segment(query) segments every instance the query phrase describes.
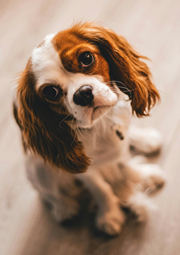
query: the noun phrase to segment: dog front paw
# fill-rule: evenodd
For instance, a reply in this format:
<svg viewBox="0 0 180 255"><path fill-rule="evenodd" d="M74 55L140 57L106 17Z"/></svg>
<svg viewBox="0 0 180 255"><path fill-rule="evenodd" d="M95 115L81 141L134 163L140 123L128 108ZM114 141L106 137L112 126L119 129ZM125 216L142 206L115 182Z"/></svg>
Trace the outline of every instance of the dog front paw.
<svg viewBox="0 0 180 255"><path fill-rule="evenodd" d="M145 154L152 154L157 152L161 149L162 145L162 137L160 133L160 132L155 129L150 127L148 128L139 128L133 127L131 130L130 137L131 137L130 141L130 145L136 149L138 151Z"/></svg>
<svg viewBox="0 0 180 255"><path fill-rule="evenodd" d="M162 146L162 137L160 133L160 132L153 128L145 128L143 131L142 136L143 134L142 149L145 154L152 154L160 150Z"/></svg>
<svg viewBox="0 0 180 255"><path fill-rule="evenodd" d="M149 212L152 211L156 210L156 206L153 204L151 202L145 194L141 192L138 192L136 193L130 197L125 206L129 207L132 211L136 215L138 223L139 222L146 222L148 220L149 216Z"/></svg>
<svg viewBox="0 0 180 255"><path fill-rule="evenodd" d="M125 220L125 218L124 214L120 208L115 209L117 210L112 210L103 214L104 215L99 215L97 218L97 228L101 231L105 232L107 234L112 236L115 235L119 234L122 228L122 226Z"/></svg>
<svg viewBox="0 0 180 255"><path fill-rule="evenodd" d="M164 172L160 169L159 165L155 164L145 164L141 166L139 166L143 168L141 172L142 174L142 180L143 192L144 190L147 195L154 195L157 191L161 190L164 186L166 181L166 178Z"/></svg>

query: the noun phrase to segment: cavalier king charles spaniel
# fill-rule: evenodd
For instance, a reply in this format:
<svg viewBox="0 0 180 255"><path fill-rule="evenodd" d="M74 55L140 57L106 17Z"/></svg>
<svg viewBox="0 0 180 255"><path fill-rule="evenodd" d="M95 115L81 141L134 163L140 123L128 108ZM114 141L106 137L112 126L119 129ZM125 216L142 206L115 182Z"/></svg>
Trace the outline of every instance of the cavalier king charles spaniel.
<svg viewBox="0 0 180 255"><path fill-rule="evenodd" d="M76 24L69 29L48 35L40 45L34 49L25 69L22 73L18 81L16 98L14 102L14 116L21 130L23 145L26 156L26 165L28 177L34 186L39 192L42 199L52 205L52 214L57 221L69 219L77 215L80 208L78 198L84 187L88 189L97 206L96 219L96 225L99 230L111 235L119 234L125 221L125 213L123 208L127 207L137 215L137 220L144 221L147 217L149 209L153 207L148 196L153 194L163 186L165 182L164 174L156 164L148 164L145 157L139 156L134 158L130 156L130 145L141 153L150 154L160 149L161 145L161 137L157 131L151 128L143 129L129 127L132 113L138 117L147 116L150 110L160 98L159 94L151 79L151 73L144 61L145 57L136 52L124 38L109 30L93 23Z"/></svg>

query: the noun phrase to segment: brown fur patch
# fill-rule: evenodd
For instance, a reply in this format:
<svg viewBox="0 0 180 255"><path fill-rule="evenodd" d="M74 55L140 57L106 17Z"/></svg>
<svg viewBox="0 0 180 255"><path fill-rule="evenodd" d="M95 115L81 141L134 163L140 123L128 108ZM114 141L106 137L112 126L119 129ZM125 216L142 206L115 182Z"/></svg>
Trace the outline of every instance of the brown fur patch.
<svg viewBox="0 0 180 255"><path fill-rule="evenodd" d="M86 40L85 40L78 36L78 33L74 33L73 30L66 30L61 32L60 32L54 37L52 41L56 50L57 50L63 65L66 70L70 72L77 73L83 73L89 75L99 75L104 78L103 79L104 82L108 82L110 81L109 70L109 66L107 62L96 45L94 45ZM83 52L87 52L87 51L91 53L94 57L95 62L94 60L93 64L88 67L83 67L79 61L79 57Z"/></svg>
<svg viewBox="0 0 180 255"><path fill-rule="evenodd" d="M36 82L35 78L31 70L31 61L29 61L25 70L19 79L18 89L17 93L18 99L18 108L14 108L14 114L17 122L20 127L22 132L23 142L26 148L30 149L36 154L40 155L44 160L49 162L53 165L73 173L77 173L84 172L87 168L90 163L89 159L84 152L83 145L78 140L76 135L72 129L63 121L65 113L61 114L53 110L52 109L47 102L43 101L35 90L35 86Z"/></svg>

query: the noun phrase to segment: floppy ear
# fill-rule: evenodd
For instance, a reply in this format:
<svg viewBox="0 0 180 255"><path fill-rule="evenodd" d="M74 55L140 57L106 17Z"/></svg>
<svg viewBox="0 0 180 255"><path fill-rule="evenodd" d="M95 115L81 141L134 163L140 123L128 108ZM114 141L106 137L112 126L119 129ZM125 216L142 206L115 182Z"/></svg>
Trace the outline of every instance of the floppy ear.
<svg viewBox="0 0 180 255"><path fill-rule="evenodd" d="M21 129L24 147L25 149L27 148L31 150L36 154L40 155L43 159L60 168L68 171L72 173L77 173L84 172L87 168L90 163L89 159L84 152L82 143L79 142L74 132L63 120L64 116L59 115L53 111L40 99L35 90L35 80L34 76L31 71L27 67L22 74L19 80L17 95L18 99L18 106L14 105L14 115L17 122Z"/></svg>
<svg viewBox="0 0 180 255"><path fill-rule="evenodd" d="M155 86L151 80L151 74L149 69L145 62L141 61L147 58L137 53L123 37L119 36L112 31L104 28L100 26L95 25L91 23L87 23L81 26L80 30L83 36L87 38L98 46L102 54L105 58L109 64L111 80L114 80L121 91L128 95L131 100L132 109L136 114L139 117L148 115L150 110L160 98L159 94Z"/></svg>

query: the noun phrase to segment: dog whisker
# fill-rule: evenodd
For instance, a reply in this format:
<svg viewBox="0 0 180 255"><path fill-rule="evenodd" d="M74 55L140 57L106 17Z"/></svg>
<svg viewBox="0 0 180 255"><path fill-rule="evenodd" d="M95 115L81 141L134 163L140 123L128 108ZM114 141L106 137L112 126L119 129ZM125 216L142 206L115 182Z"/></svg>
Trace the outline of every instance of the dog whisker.
<svg viewBox="0 0 180 255"><path fill-rule="evenodd" d="M65 116L63 120L61 120L60 124L59 122L59 127L63 128L61 126L62 122L63 122L72 114L69 114Z"/></svg>

